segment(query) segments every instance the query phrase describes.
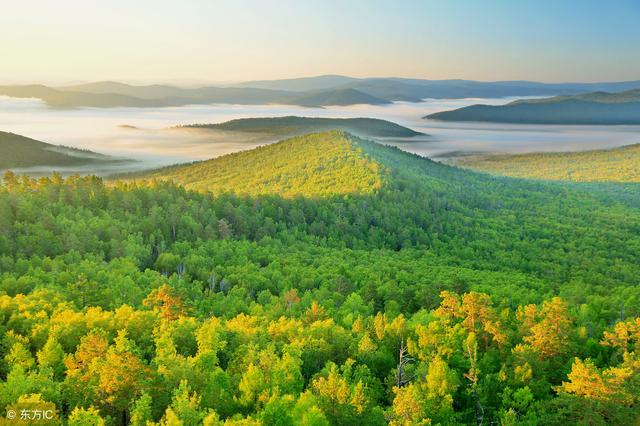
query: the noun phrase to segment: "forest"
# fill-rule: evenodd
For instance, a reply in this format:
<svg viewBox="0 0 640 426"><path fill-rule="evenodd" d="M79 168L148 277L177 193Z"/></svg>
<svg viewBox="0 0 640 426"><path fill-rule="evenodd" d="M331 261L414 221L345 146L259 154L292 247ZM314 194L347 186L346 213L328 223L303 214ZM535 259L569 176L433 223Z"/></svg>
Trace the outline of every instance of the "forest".
<svg viewBox="0 0 640 426"><path fill-rule="evenodd" d="M284 137L334 130L340 130L366 137L410 137L424 134L390 121L370 118L335 118L313 117L287 116L283 117L260 117L237 119L215 124L194 124L177 127L186 128L206 129L236 132L262 133Z"/></svg>
<svg viewBox="0 0 640 426"><path fill-rule="evenodd" d="M171 181L185 188L216 194L232 191L237 194L254 195L278 194L284 197L303 196L314 198L335 195L350 195L371 193L382 186L382 167L379 163L363 154L362 149L344 137L343 133L336 131L293 137L275 144L262 146L250 151L241 151L204 161L167 167L156 170L127 174L121 176L129 181Z"/></svg>
<svg viewBox="0 0 640 426"><path fill-rule="evenodd" d="M455 161L458 165L498 174L516 177L555 180L563 180L577 182L640 182L640 144L635 144L613 149L570 152L557 152L518 154L513 155L503 154L462 157Z"/></svg>
<svg viewBox="0 0 640 426"><path fill-rule="evenodd" d="M50 424L164 426L217 425L522 425L632 425L640 418L640 209L636 198L605 184L581 185L507 178L452 167L338 131L293 138L268 147L110 182L93 176L31 178L5 172L0 192L0 406L4 411L37 405L54 407L58 419ZM314 163L319 155L328 166Z"/></svg>

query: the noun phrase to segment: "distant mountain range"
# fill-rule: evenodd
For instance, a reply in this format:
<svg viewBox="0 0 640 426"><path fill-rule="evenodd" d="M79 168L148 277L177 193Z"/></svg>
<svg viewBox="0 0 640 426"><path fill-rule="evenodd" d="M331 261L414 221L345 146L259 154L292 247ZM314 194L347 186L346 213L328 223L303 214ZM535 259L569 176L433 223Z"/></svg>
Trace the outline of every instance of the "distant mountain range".
<svg viewBox="0 0 640 426"><path fill-rule="evenodd" d="M22 85L0 86L0 95L23 98L39 98L52 107L61 108L86 107L152 107L179 106L191 104L282 104L319 107L332 105L381 104L398 101L416 102L426 98L490 98L512 96L574 95L579 93L597 91L620 91L640 88L640 81L601 83L543 83L524 81L483 82L464 80L430 80L399 78L356 78L333 75L315 77L264 81L253 81L225 86L206 86L195 88L187 88L169 85L131 85L118 82L99 82L59 87L50 87L42 85Z"/></svg>
<svg viewBox="0 0 640 426"><path fill-rule="evenodd" d="M364 92L351 88L339 89L321 91L308 93L307 91L302 96L290 98L289 102L295 103L296 105L309 106L349 105L360 104L379 105L391 103L391 101L373 96Z"/></svg>
<svg viewBox="0 0 640 426"><path fill-rule="evenodd" d="M0 132L0 169L21 168L39 166L49 166L60 167L75 166L121 162L126 162L130 160L119 159L90 151L55 145L42 142L26 137L12 133L4 132Z"/></svg>
<svg viewBox="0 0 640 426"><path fill-rule="evenodd" d="M236 132L263 133L280 137L298 135L298 134L336 130L346 131L360 136L373 137L410 137L424 134L386 120L367 118L329 118L307 117L287 116L285 117L268 117L237 119L217 124L195 124L180 127L185 128L193 128L218 130Z"/></svg>
<svg viewBox="0 0 640 426"><path fill-rule="evenodd" d="M640 88L616 93L610 93L601 91L569 96L558 96L544 99L522 100L499 106L481 105L474 105L450 111L439 112L425 116L424 118L447 121L463 121L540 124L619 125L640 124Z"/></svg>

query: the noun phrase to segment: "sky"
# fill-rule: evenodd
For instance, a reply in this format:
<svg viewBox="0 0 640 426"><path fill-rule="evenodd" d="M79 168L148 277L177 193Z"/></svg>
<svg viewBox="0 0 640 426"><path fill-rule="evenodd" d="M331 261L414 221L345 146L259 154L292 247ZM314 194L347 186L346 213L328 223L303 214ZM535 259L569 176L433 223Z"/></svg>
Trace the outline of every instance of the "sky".
<svg viewBox="0 0 640 426"><path fill-rule="evenodd" d="M109 80L136 82L227 82L336 74L358 77L380 77L391 76L434 79L458 78L479 80L594 81L640 80L640 0L388 0L9 0L0 0L0 83L29 82L52 83Z"/></svg>

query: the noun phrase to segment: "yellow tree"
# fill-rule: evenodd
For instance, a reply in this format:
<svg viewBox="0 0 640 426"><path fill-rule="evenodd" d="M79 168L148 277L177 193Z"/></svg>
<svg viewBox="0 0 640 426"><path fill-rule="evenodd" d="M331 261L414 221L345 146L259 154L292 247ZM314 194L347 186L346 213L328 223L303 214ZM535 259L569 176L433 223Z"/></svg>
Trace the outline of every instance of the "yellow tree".
<svg viewBox="0 0 640 426"><path fill-rule="evenodd" d="M67 376L64 383L71 406L89 406L96 398L97 378L93 371L95 363L99 362L106 354L109 346L107 339L104 332L93 331L82 338L77 348L75 353L66 357L64 362L67 370Z"/></svg>
<svg viewBox="0 0 640 426"><path fill-rule="evenodd" d="M104 426L105 423L98 410L93 407L86 409L80 407L76 407L71 413L69 417L68 424L70 426Z"/></svg>
<svg viewBox="0 0 640 426"><path fill-rule="evenodd" d="M455 371L451 370L446 362L438 356L435 356L429 364L428 371L425 380L424 385L426 397L430 411L443 414L443 410L453 412L453 395L458 387L459 383Z"/></svg>
<svg viewBox="0 0 640 426"><path fill-rule="evenodd" d="M569 382L564 382L556 389L560 392L571 394L587 399L596 400L603 402L611 402L619 404L630 404L639 397L631 394L625 387L625 382L631 378L635 373L632 368L624 367L610 367L601 372L590 360L583 361L578 358L576 358L572 366L572 370L568 375Z"/></svg>
<svg viewBox="0 0 640 426"><path fill-rule="evenodd" d="M310 306L305 313L305 318L307 323L312 323L319 320L323 319L326 315L325 309L314 300Z"/></svg>
<svg viewBox="0 0 640 426"><path fill-rule="evenodd" d="M311 387L321 406L326 414L338 422L364 414L368 403L364 390L363 382L359 381L354 384L350 384L348 380L341 374L338 368L335 364L331 363L327 374L323 376L319 376L312 382ZM350 367L354 361L348 360L346 365Z"/></svg>
<svg viewBox="0 0 640 426"><path fill-rule="evenodd" d="M425 380L421 382L417 381L403 387L393 387L395 397L391 409L391 424L399 426L410 425L430 425L432 421L438 424L450 424L453 419L453 396L459 384L455 372L450 369L445 361L436 355L429 364Z"/></svg>
<svg viewBox="0 0 640 426"><path fill-rule="evenodd" d="M559 297L554 297L549 301L545 301L539 309L533 305L529 305L518 310L518 319L522 322L525 335L523 340L531 346L539 354L542 359L550 358L563 353L567 350L572 321L568 311L566 303Z"/></svg>
<svg viewBox="0 0 640 426"><path fill-rule="evenodd" d="M625 354L629 352L633 343L637 345L640 341L640 317L623 322L616 323L612 331L605 331L601 344L605 346L609 346L620 349Z"/></svg>
<svg viewBox="0 0 640 426"><path fill-rule="evenodd" d="M395 339L400 340L404 339L407 331L407 326L405 316L401 314L396 317L393 320L386 328L388 333L392 335Z"/></svg>
<svg viewBox="0 0 640 426"><path fill-rule="evenodd" d="M457 294L446 291L440 292L441 302L439 306L435 312L436 316L446 320L452 321L456 318L459 318L461 315L460 298Z"/></svg>
<svg viewBox="0 0 640 426"><path fill-rule="evenodd" d="M374 331L378 341L384 340L385 335L387 326L386 319L386 315L378 311L374 319Z"/></svg>
<svg viewBox="0 0 640 426"><path fill-rule="evenodd" d="M131 342L126 337L126 332L121 330L115 340L114 345L110 347L102 360L95 364L95 372L98 376L98 393L102 400L104 405L111 407L126 418L126 413L131 402L139 397L146 388L146 382L151 375L151 371L134 352Z"/></svg>
<svg viewBox="0 0 640 426"><path fill-rule="evenodd" d="M469 292L462 295L462 302L460 306L460 315L463 319L462 325L469 331L481 335L485 343L485 347L488 346L489 340L488 334L500 345L506 343L507 338L497 317L490 298L487 294L474 292Z"/></svg>
<svg viewBox="0 0 640 426"><path fill-rule="evenodd" d="M131 401L137 398L146 388L146 382L151 375L151 371L137 356L131 343L126 337L126 332L121 330L115 340L114 345L110 346L104 334L99 332L93 332L83 338L75 354L64 359L67 367L67 378L64 382L73 396L71 402L78 406L86 406L90 403L99 402L103 408L120 417L123 422L127 422L127 411Z"/></svg>
<svg viewBox="0 0 640 426"><path fill-rule="evenodd" d="M412 383L405 387L394 387L393 391L395 395L391 409L390 426L415 426L430 425L431 421L427 416L425 409L424 393L418 384Z"/></svg>
<svg viewBox="0 0 640 426"><path fill-rule="evenodd" d="M160 312L162 318L168 321L174 320L186 314L186 308L182 300L175 292L172 288L165 284L150 292L143 302L144 306L151 308Z"/></svg>

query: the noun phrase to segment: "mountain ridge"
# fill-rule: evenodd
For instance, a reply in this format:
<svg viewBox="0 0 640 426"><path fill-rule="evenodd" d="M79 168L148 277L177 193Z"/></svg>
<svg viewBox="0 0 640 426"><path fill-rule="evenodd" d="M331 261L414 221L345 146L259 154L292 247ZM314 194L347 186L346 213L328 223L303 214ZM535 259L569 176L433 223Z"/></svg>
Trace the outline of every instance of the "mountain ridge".
<svg viewBox="0 0 640 426"><path fill-rule="evenodd" d="M264 133L280 136L291 136L299 134L333 130L343 130L360 136L377 137L410 137L425 134L386 120L370 118L335 118L291 116L282 116L280 117L257 117L231 120L226 122L213 124L194 124L181 126L177 128L185 128L208 129L239 132Z"/></svg>
<svg viewBox="0 0 640 426"><path fill-rule="evenodd" d="M293 79L247 82L230 85L205 86L188 88L164 84L132 85L115 81L106 81L54 87L39 85L10 85L0 86L0 95L26 98L33 97L41 99L50 106L58 108L91 107L155 107L182 106L192 104L284 104L306 106L325 106L335 103L342 105L351 105L362 102L374 105L398 101L417 102L427 98L494 98L512 96L537 96L570 95L590 91L622 91L640 87L640 81L592 83L544 83L525 81L504 81L488 82L456 79L446 80L431 80L393 77L381 78L357 78L333 75Z"/></svg>
<svg viewBox="0 0 640 426"><path fill-rule="evenodd" d="M217 194L228 192L246 195L256 195L275 194L288 198L297 196L322 197L337 195L370 193L381 187L383 180L382 168L380 164L370 159L359 146L357 138L345 132L334 130L326 132L293 137L246 151L241 151L204 161L172 166L129 176L131 180L150 180L169 181L190 189Z"/></svg>
<svg viewBox="0 0 640 426"><path fill-rule="evenodd" d="M521 100L498 106L478 104L453 110L433 113L422 118L446 121L466 121L533 124L620 125L640 124L640 89L633 89L627 91L612 93L600 91L569 96L559 96L541 99Z"/></svg>
<svg viewBox="0 0 640 426"><path fill-rule="evenodd" d="M336 89L326 90L311 93L296 97L291 98L290 101L298 105L307 106L342 106L362 104L373 105L380 105L392 103L391 101L374 96L353 88Z"/></svg>

